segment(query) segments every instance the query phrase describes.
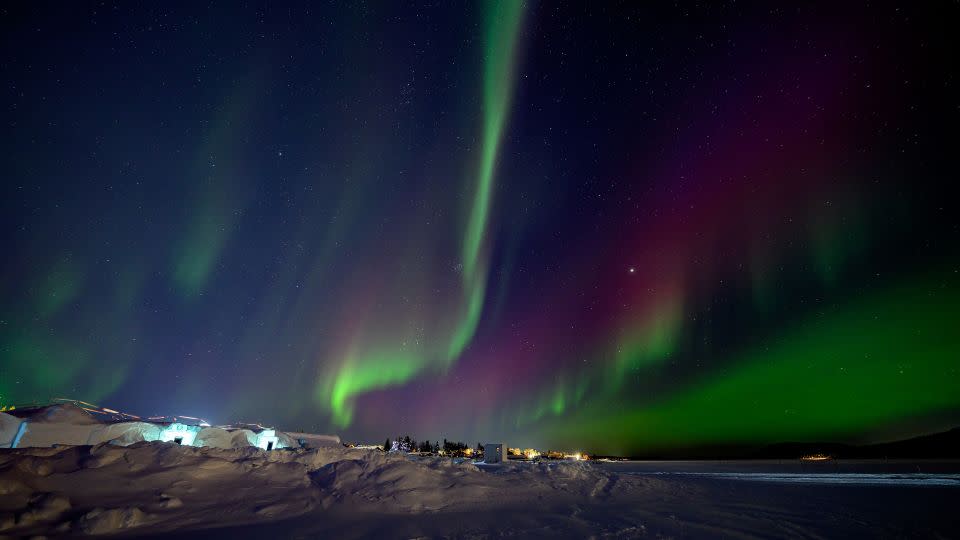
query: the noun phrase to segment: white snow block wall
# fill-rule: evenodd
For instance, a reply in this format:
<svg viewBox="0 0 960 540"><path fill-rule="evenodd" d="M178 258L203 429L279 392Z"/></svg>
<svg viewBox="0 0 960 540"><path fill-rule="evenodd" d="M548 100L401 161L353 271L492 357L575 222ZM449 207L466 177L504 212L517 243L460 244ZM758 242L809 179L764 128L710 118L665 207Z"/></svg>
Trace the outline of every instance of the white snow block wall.
<svg viewBox="0 0 960 540"><path fill-rule="evenodd" d="M234 448L233 439L233 433L219 427L205 427L199 431L195 439L194 444L200 447L208 447L224 449Z"/></svg>
<svg viewBox="0 0 960 540"><path fill-rule="evenodd" d="M279 448L279 440L276 434L276 430L270 429L265 429L258 434L257 443L257 447L263 450L273 450Z"/></svg>
<svg viewBox="0 0 960 540"><path fill-rule="evenodd" d="M186 446L192 446L201 428L198 426L187 425L178 423L173 423L163 429L160 435L160 441L165 442L172 442Z"/></svg>
<svg viewBox="0 0 960 540"><path fill-rule="evenodd" d="M288 434L283 432L278 431L277 435L279 442L279 448L299 448L300 446L299 442ZM337 437L337 441L339 441L339 437Z"/></svg>
<svg viewBox="0 0 960 540"><path fill-rule="evenodd" d="M266 450L272 450L291 447L295 448L299 446L293 438L286 434L272 429L265 429L259 433L246 429L226 429L218 427L204 427L199 433L194 442L194 446L219 448L226 449L254 446Z"/></svg>
<svg viewBox="0 0 960 540"><path fill-rule="evenodd" d="M507 446L502 443L486 443L484 446L484 462L489 464L492 463L499 463L507 461Z"/></svg>
<svg viewBox="0 0 960 540"><path fill-rule="evenodd" d="M137 442L157 440L160 435L161 427L143 422L128 422L112 424L77 424L48 422L32 422L7 415L9 419L0 417L0 447L10 448L15 441L17 448L38 447L50 447L56 445L92 445L107 442L124 446ZM9 438L8 433L12 428L12 434ZM19 441L15 440L19 433Z"/></svg>
<svg viewBox="0 0 960 540"><path fill-rule="evenodd" d="M155 441L159 439L161 434L162 428L158 425L146 422L121 422L123 423L110 424L106 425L103 430L97 433L90 443L94 444L105 442L121 446L126 446L143 441Z"/></svg>
<svg viewBox="0 0 960 540"><path fill-rule="evenodd" d="M22 420L14 416L4 413L0 413L0 448L11 448L13 443L17 436Z"/></svg>
<svg viewBox="0 0 960 540"><path fill-rule="evenodd" d="M39 447L51 447L55 445L91 445L101 442L97 434L103 430L103 426L99 424L78 424L54 422L36 422L28 420L16 448Z"/></svg>

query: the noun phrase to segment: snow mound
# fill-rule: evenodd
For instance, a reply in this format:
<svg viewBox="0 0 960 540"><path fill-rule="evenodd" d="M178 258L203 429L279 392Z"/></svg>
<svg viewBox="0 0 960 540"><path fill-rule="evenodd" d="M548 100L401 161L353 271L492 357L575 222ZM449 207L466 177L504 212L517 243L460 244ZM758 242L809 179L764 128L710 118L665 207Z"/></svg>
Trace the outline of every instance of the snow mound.
<svg viewBox="0 0 960 540"><path fill-rule="evenodd" d="M433 458L413 460L402 454L373 451L355 451L323 466L310 473L311 480L325 496L325 504L329 505L335 502L348 502L353 506L361 507L367 504L375 504L379 511L388 511L398 513L415 513L440 510L448 506L454 501L464 502L469 501L480 502L490 494L490 488L485 481L484 474L471 464L453 465L451 459Z"/></svg>
<svg viewBox="0 0 960 540"><path fill-rule="evenodd" d="M206 427L199 431L193 445L224 449L230 449L247 447L256 445L257 441L257 435L252 431L248 429L243 429L229 430L217 427Z"/></svg>
<svg viewBox="0 0 960 540"><path fill-rule="evenodd" d="M129 446L117 446L108 441L96 445L0 450L0 535L23 536L38 534L95 535L115 532L160 534L181 529L198 529L288 519L312 512L334 511L338 515L410 515L468 511L513 505L566 492L580 499L602 494L610 481L605 474L583 464L505 464L492 473L470 463L435 457L420 458L403 454L330 446L311 450L295 449L267 452L248 446L238 448L190 447L158 442L137 442ZM210 439L232 444L236 435L210 430Z"/></svg>
<svg viewBox="0 0 960 540"><path fill-rule="evenodd" d="M491 466L455 460L331 446L309 450L301 448L267 452L252 447L234 448L190 447L158 442L138 442L126 447L105 442L95 445L48 448L0 449L0 538L43 536L72 537L93 535L162 536L185 533L187 537L316 538L364 537L443 538L557 538L711 537L762 536L856 537L921 536L950 536L946 517L934 529L866 525L872 521L889 522L889 515L833 514L818 531L815 526L823 511L821 505L801 507L793 487L777 490L731 489L730 480L693 480L683 475L634 475L627 471L619 474L602 465L577 462L509 462ZM902 523L915 523L924 507L890 503L881 512L900 512ZM843 491L850 502L859 501L862 491ZM949 495L944 494L936 508L951 508ZM902 502L916 498L914 493L898 492Z"/></svg>
<svg viewBox="0 0 960 540"><path fill-rule="evenodd" d="M79 519L77 529L83 533L93 535L115 533L141 526L150 522L147 515L143 511L136 507L106 509L96 508L86 513Z"/></svg>
<svg viewBox="0 0 960 540"><path fill-rule="evenodd" d="M25 409L18 409L14 411L14 415L31 423L67 423L81 425L92 425L101 423L98 419L80 407L72 403L60 403L54 405Z"/></svg>

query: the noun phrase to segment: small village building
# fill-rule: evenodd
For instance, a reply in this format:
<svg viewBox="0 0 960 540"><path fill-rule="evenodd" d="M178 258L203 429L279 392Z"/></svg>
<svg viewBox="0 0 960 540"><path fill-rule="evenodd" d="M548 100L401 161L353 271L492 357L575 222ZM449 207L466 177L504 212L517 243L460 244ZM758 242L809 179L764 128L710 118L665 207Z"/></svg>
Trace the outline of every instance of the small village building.
<svg viewBox="0 0 960 540"><path fill-rule="evenodd" d="M501 443L486 443L484 446L484 462L488 464L505 462L508 458L506 445Z"/></svg>

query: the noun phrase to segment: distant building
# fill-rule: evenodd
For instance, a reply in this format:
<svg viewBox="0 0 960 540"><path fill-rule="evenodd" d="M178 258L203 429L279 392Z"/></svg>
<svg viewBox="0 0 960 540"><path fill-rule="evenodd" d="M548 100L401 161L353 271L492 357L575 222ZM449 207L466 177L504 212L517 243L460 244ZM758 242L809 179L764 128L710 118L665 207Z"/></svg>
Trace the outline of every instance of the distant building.
<svg viewBox="0 0 960 540"><path fill-rule="evenodd" d="M486 443L484 446L484 462L489 464L494 463L499 463L507 461L508 458L506 445L499 443Z"/></svg>

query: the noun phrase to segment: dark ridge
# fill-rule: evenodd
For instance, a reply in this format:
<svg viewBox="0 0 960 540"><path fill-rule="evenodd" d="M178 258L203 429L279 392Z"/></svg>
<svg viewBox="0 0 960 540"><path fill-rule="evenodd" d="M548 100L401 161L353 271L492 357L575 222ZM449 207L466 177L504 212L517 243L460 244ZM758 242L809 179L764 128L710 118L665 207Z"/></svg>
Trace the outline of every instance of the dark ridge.
<svg viewBox="0 0 960 540"><path fill-rule="evenodd" d="M902 440L864 445L855 445L832 442L786 442L767 445L709 445L648 452L630 456L630 459L645 460L688 460L741 459L794 459L819 454L838 459L960 459L960 426L947 431L919 436ZM624 459L620 456L594 455L594 458Z"/></svg>

